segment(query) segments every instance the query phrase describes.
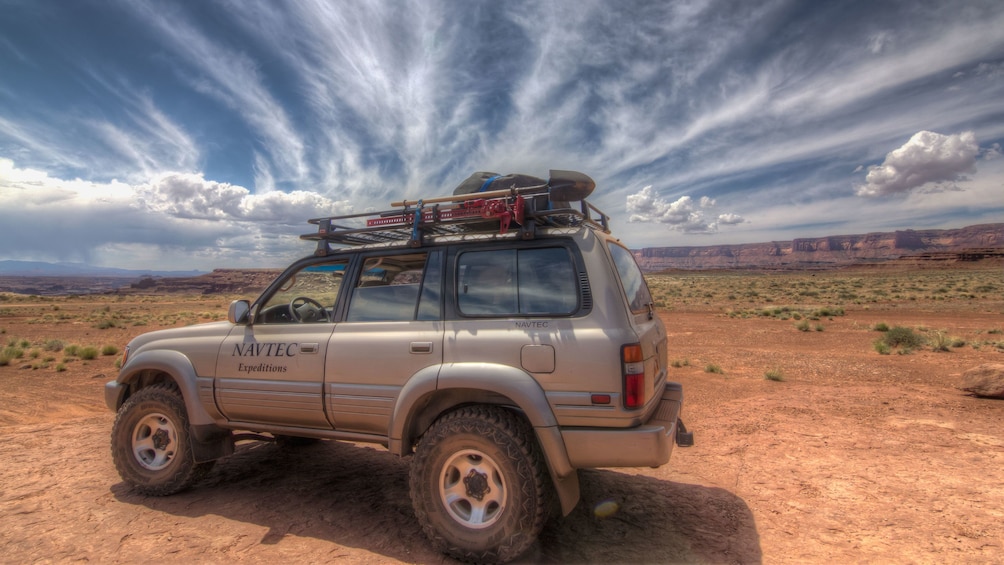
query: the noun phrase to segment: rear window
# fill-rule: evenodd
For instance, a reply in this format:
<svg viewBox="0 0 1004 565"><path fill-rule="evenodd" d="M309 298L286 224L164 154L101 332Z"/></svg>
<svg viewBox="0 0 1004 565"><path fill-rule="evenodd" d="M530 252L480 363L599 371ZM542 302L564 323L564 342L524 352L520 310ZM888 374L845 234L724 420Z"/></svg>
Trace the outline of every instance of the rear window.
<svg viewBox="0 0 1004 565"><path fill-rule="evenodd" d="M612 256L629 304L632 311L637 312L645 309L652 301L651 295L643 276L632 254L627 249L611 242L609 246Z"/></svg>
<svg viewBox="0 0 1004 565"><path fill-rule="evenodd" d="M578 308L578 287L571 255L565 247L516 249L465 252L459 255L457 267L457 303L461 313L466 316L557 315L573 314Z"/></svg>

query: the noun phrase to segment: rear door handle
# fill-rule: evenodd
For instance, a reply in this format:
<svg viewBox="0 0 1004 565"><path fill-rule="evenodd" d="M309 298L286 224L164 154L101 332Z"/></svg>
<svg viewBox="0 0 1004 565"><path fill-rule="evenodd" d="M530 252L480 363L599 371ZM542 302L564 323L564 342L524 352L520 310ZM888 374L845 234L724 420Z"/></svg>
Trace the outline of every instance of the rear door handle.
<svg viewBox="0 0 1004 565"><path fill-rule="evenodd" d="M432 342L410 342L410 352L414 354L430 354L433 350L433 346Z"/></svg>

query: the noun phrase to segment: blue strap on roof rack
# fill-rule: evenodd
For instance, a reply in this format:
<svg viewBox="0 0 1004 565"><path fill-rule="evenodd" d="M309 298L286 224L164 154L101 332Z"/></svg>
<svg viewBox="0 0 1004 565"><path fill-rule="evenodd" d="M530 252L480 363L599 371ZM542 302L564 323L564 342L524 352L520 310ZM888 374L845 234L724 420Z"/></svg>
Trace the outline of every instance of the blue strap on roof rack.
<svg viewBox="0 0 1004 565"><path fill-rule="evenodd" d="M482 185L477 192L487 192L492 182L501 177L500 175L496 175L487 179Z"/></svg>

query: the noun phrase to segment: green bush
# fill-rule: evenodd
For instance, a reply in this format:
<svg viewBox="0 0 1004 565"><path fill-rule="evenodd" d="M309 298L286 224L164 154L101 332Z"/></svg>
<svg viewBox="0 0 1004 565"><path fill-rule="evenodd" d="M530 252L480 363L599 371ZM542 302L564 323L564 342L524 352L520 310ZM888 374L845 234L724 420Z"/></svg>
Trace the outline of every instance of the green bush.
<svg viewBox="0 0 1004 565"><path fill-rule="evenodd" d="M95 347L91 346L86 346L79 350L78 354L81 359L88 360L92 360L97 358L99 354L99 350Z"/></svg>
<svg viewBox="0 0 1004 565"><path fill-rule="evenodd" d="M785 380L782 372L778 369L773 369L765 372L764 377L767 380L778 382L782 382Z"/></svg>
<svg viewBox="0 0 1004 565"><path fill-rule="evenodd" d="M882 355L889 355L892 349L886 344L884 340L879 339L872 343L875 351Z"/></svg>
<svg viewBox="0 0 1004 565"><path fill-rule="evenodd" d="M897 326L886 332L882 339L890 348L894 348L898 347L902 350L911 350L924 345L925 341L924 337L909 328Z"/></svg>
<svg viewBox="0 0 1004 565"><path fill-rule="evenodd" d="M101 349L101 354L105 356L110 356L115 355L120 351L117 347L113 345L106 345Z"/></svg>
<svg viewBox="0 0 1004 565"><path fill-rule="evenodd" d="M710 363L705 366L704 371L708 373L723 374L724 372L721 367L712 363Z"/></svg>
<svg viewBox="0 0 1004 565"><path fill-rule="evenodd" d="M886 323L882 322L876 324L873 328L874 331L884 332L888 332L890 328L889 327Z"/></svg>
<svg viewBox="0 0 1004 565"><path fill-rule="evenodd" d="M810 329L810 324L808 320L803 319L802 321L795 325L796 329L803 332L808 332Z"/></svg>
<svg viewBox="0 0 1004 565"><path fill-rule="evenodd" d="M56 339L52 339L45 342L44 347L45 351L52 351L56 352L64 350L65 345L63 341Z"/></svg>

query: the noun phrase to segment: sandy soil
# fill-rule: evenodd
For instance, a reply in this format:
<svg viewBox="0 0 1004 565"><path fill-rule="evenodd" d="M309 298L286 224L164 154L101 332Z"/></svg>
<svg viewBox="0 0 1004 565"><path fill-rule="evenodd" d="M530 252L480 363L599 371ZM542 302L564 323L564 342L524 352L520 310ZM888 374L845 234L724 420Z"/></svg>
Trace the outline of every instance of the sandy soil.
<svg viewBox="0 0 1004 565"><path fill-rule="evenodd" d="M671 360L689 361L670 374L685 385L685 423L696 433L696 447L675 450L671 464L658 469L613 469L582 472L583 500L570 516L547 525L535 546L518 561L528 563L983 563L1004 561L1004 402L970 397L956 389L961 371L983 363L1004 361L1004 354L993 346L971 347L1004 323L1004 304L983 302L972 306L916 304L847 309L846 315L820 321L825 331L798 332L792 321L727 318L711 307L660 312L670 330ZM0 557L2 562L249 562L443 563L452 561L429 549L413 516L407 491L408 460L397 459L378 447L329 442L295 449L257 443L243 445L193 490L164 499L133 495L114 472L108 438L113 416L103 405L102 386L115 375L112 356L92 361L69 363L67 372L26 368L23 361L0 368ZM28 323L38 312L30 305L9 306L0 322L8 337L122 345L132 336L157 326L99 329L80 323ZM877 322L944 329L970 343L949 352L916 351L908 355L878 355L870 345L880 335L870 328ZM620 509L601 519L593 509L611 499ZM764 379L767 370L781 371L783 383ZM724 374L704 372L708 363L720 366Z"/></svg>

